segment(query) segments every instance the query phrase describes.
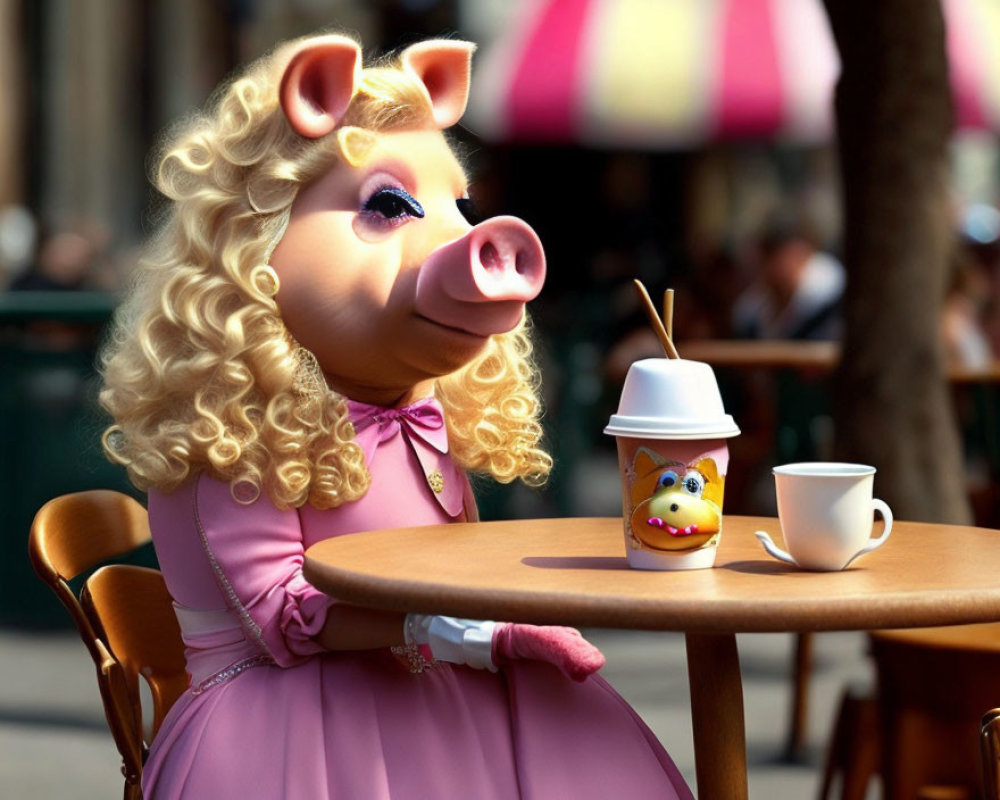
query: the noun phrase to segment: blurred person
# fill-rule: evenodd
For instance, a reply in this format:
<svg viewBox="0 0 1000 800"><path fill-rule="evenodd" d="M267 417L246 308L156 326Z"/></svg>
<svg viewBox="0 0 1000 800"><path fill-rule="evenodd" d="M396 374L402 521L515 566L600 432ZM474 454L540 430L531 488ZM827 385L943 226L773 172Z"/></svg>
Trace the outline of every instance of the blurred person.
<svg viewBox="0 0 1000 800"><path fill-rule="evenodd" d="M962 214L948 288L941 315L941 335L949 368L988 371L1000 352L1000 211L989 205L976 203L969 206ZM993 388L985 384L963 384L959 382L952 385L952 396L962 438L967 490L977 524L995 528L1000 511L1000 468L992 442L996 439L990 413L985 411L994 399Z"/></svg>
<svg viewBox="0 0 1000 800"><path fill-rule="evenodd" d="M10 289L16 291L61 291L78 290L84 288L92 266L97 258L97 248L92 240L81 233L67 230L54 233L43 241L35 264L11 282Z"/></svg>
<svg viewBox="0 0 1000 800"><path fill-rule="evenodd" d="M38 226L32 213L24 206L13 204L0 208L0 286L6 287L28 269L35 258L38 234Z"/></svg>
<svg viewBox="0 0 1000 800"><path fill-rule="evenodd" d="M990 298L984 311L983 326L983 330L990 345L991 351L996 357L1000 358L1000 287L991 291ZM1000 278L994 282L1000 284Z"/></svg>
<svg viewBox="0 0 1000 800"><path fill-rule="evenodd" d="M826 341L839 339L842 327L840 304L846 280L844 267L834 256L820 250L804 224L794 215L779 212L769 218L758 234L754 251L754 274L748 287L736 297L732 312L732 333L736 338ZM731 472L741 475L744 483L736 489L743 494L734 498L744 513L775 514L773 481L769 466L779 462L824 460L830 446L826 373L806 370L753 370L743 372L732 390L737 399L726 403L737 410L743 435L731 450Z"/></svg>
<svg viewBox="0 0 1000 800"><path fill-rule="evenodd" d="M752 283L736 300L733 310L733 333L738 338L771 339L833 340L839 338L842 327L840 304L846 278L843 266L832 254L821 251L798 222L785 216L776 216L767 223L761 232L756 245L756 275Z"/></svg>
<svg viewBox="0 0 1000 800"><path fill-rule="evenodd" d="M44 237L34 263L10 282L8 290L13 293L55 292L60 293L77 292L93 288L93 276L97 267L101 262L101 251L104 241L89 228L81 227L56 231ZM99 337L101 326L99 322L79 319L68 309L61 310L51 301L28 299L27 306L36 309L29 318L19 320L11 328L22 340L22 346L52 352L82 351L93 346Z"/></svg>
<svg viewBox="0 0 1000 800"><path fill-rule="evenodd" d="M971 367L982 366L1000 356L1000 211L987 204L973 204L966 210L962 222L958 259L944 310L943 332L947 353L954 363Z"/></svg>
<svg viewBox="0 0 1000 800"><path fill-rule="evenodd" d="M989 278L984 269L962 248L955 258L949 289L942 310L941 329L947 359L950 365L973 369L987 368L994 361L995 355L984 325L990 296Z"/></svg>

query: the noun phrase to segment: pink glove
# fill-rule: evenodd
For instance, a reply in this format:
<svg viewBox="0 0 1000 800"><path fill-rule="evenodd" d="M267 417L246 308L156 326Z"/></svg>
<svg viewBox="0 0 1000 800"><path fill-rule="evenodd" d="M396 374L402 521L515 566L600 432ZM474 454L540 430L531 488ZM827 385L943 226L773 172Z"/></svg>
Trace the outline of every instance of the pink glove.
<svg viewBox="0 0 1000 800"><path fill-rule="evenodd" d="M494 664L499 666L514 660L523 659L545 661L556 666L568 677L579 682L600 669L605 663L605 656L575 629L561 626L540 626L512 623L497 623L493 634L491 658Z"/></svg>

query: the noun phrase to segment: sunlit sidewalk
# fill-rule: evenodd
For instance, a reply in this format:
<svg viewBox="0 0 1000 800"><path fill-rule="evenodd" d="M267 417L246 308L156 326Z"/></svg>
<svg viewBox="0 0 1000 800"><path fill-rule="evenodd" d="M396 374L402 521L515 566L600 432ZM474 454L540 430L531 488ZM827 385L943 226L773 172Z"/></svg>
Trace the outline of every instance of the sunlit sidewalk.
<svg viewBox="0 0 1000 800"><path fill-rule="evenodd" d="M105 725L92 665L76 633L38 634L0 630L0 798L45 798L68 797L91 800L120 797L122 789L118 756ZM741 635L739 642L743 678L751 798L762 800L808 800L816 795L824 749L836 705L845 684L870 685L871 669L865 658L863 634L819 634L816 639L807 742L802 763L791 764L780 761L788 729L790 694L789 670L794 637L781 634ZM682 635L589 630L588 637L604 650L608 660L603 675L629 700L663 742L693 787L695 779L684 641Z"/></svg>

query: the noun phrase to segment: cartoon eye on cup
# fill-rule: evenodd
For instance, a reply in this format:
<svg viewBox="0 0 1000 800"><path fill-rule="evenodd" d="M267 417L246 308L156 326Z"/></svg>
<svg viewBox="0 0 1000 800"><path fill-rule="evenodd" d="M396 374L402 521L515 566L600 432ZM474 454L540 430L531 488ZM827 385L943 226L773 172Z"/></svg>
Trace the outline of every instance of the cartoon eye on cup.
<svg viewBox="0 0 1000 800"><path fill-rule="evenodd" d="M687 471L683 484L684 490L695 497L701 497L704 490L704 479L698 471L691 469Z"/></svg>
<svg viewBox="0 0 1000 800"><path fill-rule="evenodd" d="M677 483L678 477L677 473L672 470L668 470L661 475L658 481L658 486L662 488L672 488Z"/></svg>

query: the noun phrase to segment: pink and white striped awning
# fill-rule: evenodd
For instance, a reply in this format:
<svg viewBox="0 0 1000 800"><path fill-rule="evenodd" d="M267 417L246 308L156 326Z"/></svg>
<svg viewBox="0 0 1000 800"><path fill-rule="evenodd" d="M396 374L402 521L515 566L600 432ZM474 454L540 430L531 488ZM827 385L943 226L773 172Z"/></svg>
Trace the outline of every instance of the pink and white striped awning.
<svg viewBox="0 0 1000 800"><path fill-rule="evenodd" d="M728 139L764 139L805 143L826 141L832 130L832 96L840 62L821 0L507 0L516 9L505 31L481 50L477 62L466 125L490 140L668 147ZM947 26L947 43L959 126L1000 130L1000 0L943 0Z"/></svg>

